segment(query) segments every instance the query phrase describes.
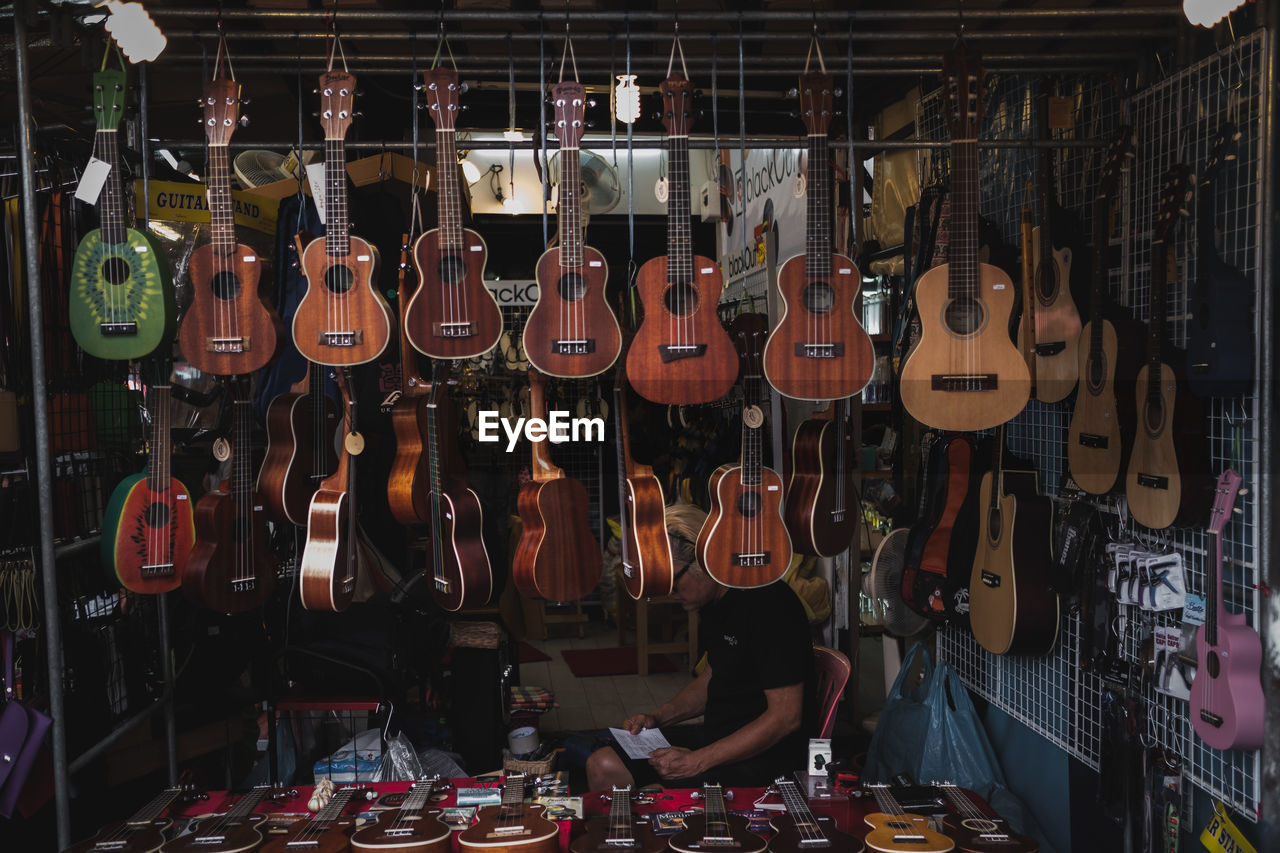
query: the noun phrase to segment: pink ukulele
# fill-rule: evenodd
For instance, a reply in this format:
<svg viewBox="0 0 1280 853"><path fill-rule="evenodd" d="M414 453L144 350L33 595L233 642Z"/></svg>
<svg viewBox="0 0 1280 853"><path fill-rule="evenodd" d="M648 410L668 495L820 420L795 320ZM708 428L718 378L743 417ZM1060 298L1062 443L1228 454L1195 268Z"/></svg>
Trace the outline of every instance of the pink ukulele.
<svg viewBox="0 0 1280 853"><path fill-rule="evenodd" d="M1221 579L1223 559L1222 533L1231 514L1242 480L1235 470L1227 469L1219 477L1208 531L1212 545L1206 604L1206 622L1198 630L1196 641L1198 667L1190 689L1190 710L1193 727L1203 741L1217 749L1255 749L1263 744L1264 702L1260 681L1261 647L1259 635L1248 625L1245 614L1233 614L1227 610L1223 596Z"/></svg>

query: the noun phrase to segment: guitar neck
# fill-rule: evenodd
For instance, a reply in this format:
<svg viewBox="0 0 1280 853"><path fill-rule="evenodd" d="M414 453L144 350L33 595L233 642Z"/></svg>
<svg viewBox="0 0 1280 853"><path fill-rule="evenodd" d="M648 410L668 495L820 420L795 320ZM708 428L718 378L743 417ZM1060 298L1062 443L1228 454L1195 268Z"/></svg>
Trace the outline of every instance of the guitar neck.
<svg viewBox="0 0 1280 853"><path fill-rule="evenodd" d="M583 246L581 214L580 210L581 170L579 147L573 146L560 148L560 176L558 186L558 225L560 264L562 268L580 268L583 264Z"/></svg>
<svg viewBox="0 0 1280 853"><path fill-rule="evenodd" d="M781 781L776 783L782 797L787 810L800 832L802 837L817 842L825 839L825 835L809 807L797 783L790 781Z"/></svg>
<svg viewBox="0 0 1280 853"><path fill-rule="evenodd" d="M408 304L410 296L408 279L410 264L410 233L403 233L402 237L401 254L397 275L397 303L400 308L400 321L401 393L410 397L421 393L423 384L417 362L416 351L409 340L408 331L408 311L404 309Z"/></svg>
<svg viewBox="0 0 1280 853"><path fill-rule="evenodd" d="M171 414L171 388L166 377L163 384L150 386L151 399L149 406L151 417L151 430L147 477L148 487L154 492L163 492L169 489L171 473L170 436Z"/></svg>
<svg viewBox="0 0 1280 853"><path fill-rule="evenodd" d="M980 208L978 147L975 139L953 140L950 147L951 157L951 192L948 255L948 295L952 300L971 301L979 296L979 274L978 229Z"/></svg>
<svg viewBox="0 0 1280 853"><path fill-rule="evenodd" d="M234 214L234 203L231 190L229 156L226 144L210 144L208 148L208 173L206 178L211 230L211 242L217 255L228 256L234 252L236 241Z"/></svg>
<svg viewBox="0 0 1280 853"><path fill-rule="evenodd" d="M169 788L162 791L147 804L137 811L126 823L132 826L136 826L149 824L158 819L161 815L177 798L181 793L181 788Z"/></svg>
<svg viewBox="0 0 1280 853"><path fill-rule="evenodd" d="M689 161L687 135L668 135L668 192L667 209L668 281L672 284L691 284L694 278L692 255Z"/></svg>
<svg viewBox="0 0 1280 853"><path fill-rule="evenodd" d="M1206 583L1205 638L1209 646L1216 647L1218 638L1217 630L1221 615L1225 613L1222 590L1222 571L1224 559L1222 533L1218 530L1209 529L1209 534L1212 545L1212 552L1209 563L1209 575Z"/></svg>
<svg viewBox="0 0 1280 853"><path fill-rule="evenodd" d="M608 833L606 837L606 843L611 845L628 846L633 846L635 841L632 812L630 798L630 787L614 788L610 809Z"/></svg>
<svg viewBox="0 0 1280 853"><path fill-rule="evenodd" d="M436 159L437 198L439 241L441 250L460 251L464 250L462 200L458 176L456 149L456 131L451 128L437 128L436 133L437 154Z"/></svg>
<svg viewBox="0 0 1280 853"><path fill-rule="evenodd" d="M824 133L809 133L808 138L808 161L806 177L807 212L806 245L806 274L809 278L826 279L831 272L832 235L831 172L829 157L828 135Z"/></svg>
<svg viewBox="0 0 1280 853"><path fill-rule="evenodd" d="M725 805L722 785L703 785L704 815L704 835L703 842L708 845L717 842L722 844L732 841L733 835L729 825L727 810Z"/></svg>
<svg viewBox="0 0 1280 853"><path fill-rule="evenodd" d="M344 137L327 137L325 141L324 191L326 231L325 238L325 249L327 256L342 257L350 254L347 182Z"/></svg>
<svg viewBox="0 0 1280 853"><path fill-rule="evenodd" d="M313 817L310 822L313 826L330 823L338 819L354 797L362 789L351 787L340 789L333 794L328 804Z"/></svg>
<svg viewBox="0 0 1280 853"><path fill-rule="evenodd" d="M1159 396L1161 384L1161 367L1162 345L1165 340L1169 249L1167 239L1158 239L1153 241L1151 253L1152 258L1148 312L1148 345L1147 360L1150 370L1148 381L1148 396Z"/></svg>
<svg viewBox="0 0 1280 853"><path fill-rule="evenodd" d="M1092 229L1091 295L1090 312L1090 356L1096 362L1101 355L1103 343L1102 314L1102 304L1106 291L1106 280L1107 276L1106 259L1110 233L1109 218L1111 207L1110 196L1100 195L1094 202Z"/></svg>
<svg viewBox="0 0 1280 853"><path fill-rule="evenodd" d="M242 796L238 802L225 814L224 820L229 822L245 818L257 808L265 796L268 790L267 786L260 786L253 789L248 793Z"/></svg>
<svg viewBox="0 0 1280 853"><path fill-rule="evenodd" d="M1053 244L1052 240L1053 174L1052 149L1042 147L1037 155L1037 183L1036 190L1037 222L1040 228L1039 255L1038 261L1043 275L1053 274ZM1041 138L1050 139L1050 131L1047 118L1047 103L1040 110L1041 115L1040 126Z"/></svg>
<svg viewBox="0 0 1280 853"><path fill-rule="evenodd" d="M424 783L415 784L402 804L399 811L403 813L412 813L419 812L426 807L434 788L435 780L429 780Z"/></svg>
<svg viewBox="0 0 1280 853"><path fill-rule="evenodd" d="M763 421L763 411L760 403L756 401L754 392L748 396L744 385L744 406L742 420L741 455L741 478L744 486L758 486L762 483L764 431L762 425L751 426L749 422L757 414ZM749 383L759 382L757 377L747 377L745 381Z"/></svg>
<svg viewBox="0 0 1280 853"><path fill-rule="evenodd" d="M127 241L127 221L121 173L121 163L118 147L119 132L114 129L98 129L95 136L95 146L98 158L110 166L99 202L100 232L103 242L109 245L120 245Z"/></svg>

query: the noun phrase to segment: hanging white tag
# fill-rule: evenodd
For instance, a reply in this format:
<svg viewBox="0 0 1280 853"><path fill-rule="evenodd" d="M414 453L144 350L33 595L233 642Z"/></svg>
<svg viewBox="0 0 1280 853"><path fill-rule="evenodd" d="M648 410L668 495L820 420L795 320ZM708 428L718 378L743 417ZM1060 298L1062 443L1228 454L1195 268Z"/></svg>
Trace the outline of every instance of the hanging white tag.
<svg viewBox="0 0 1280 853"><path fill-rule="evenodd" d="M326 217L324 193L324 186L325 182L324 169L325 165L323 161L318 163L311 163L306 166L306 171L313 198L321 223L326 223Z"/></svg>
<svg viewBox="0 0 1280 853"><path fill-rule="evenodd" d="M91 157L78 184L75 194L75 198L89 204L96 204L112 166L107 162L95 157Z"/></svg>
<svg viewBox="0 0 1280 853"><path fill-rule="evenodd" d="M636 85L636 75L617 75L618 84L615 91L615 114L618 120L627 124L633 124L639 117L641 110L639 89Z"/></svg>
<svg viewBox="0 0 1280 853"><path fill-rule="evenodd" d="M655 183L654 190L655 197L659 203L666 204L668 197L668 180L664 177L659 177Z"/></svg>
<svg viewBox="0 0 1280 853"><path fill-rule="evenodd" d="M802 198L806 194L807 184L806 176L802 174L798 174L795 178L793 186L793 194L795 198Z"/></svg>

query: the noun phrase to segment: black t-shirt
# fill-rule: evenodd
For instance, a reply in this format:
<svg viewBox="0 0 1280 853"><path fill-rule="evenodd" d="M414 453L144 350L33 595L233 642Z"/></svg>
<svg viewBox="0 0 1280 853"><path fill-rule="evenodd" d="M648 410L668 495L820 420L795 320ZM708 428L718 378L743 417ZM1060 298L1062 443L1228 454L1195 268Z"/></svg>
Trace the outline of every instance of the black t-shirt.
<svg viewBox="0 0 1280 853"><path fill-rule="evenodd" d="M816 721L814 663L809 628L803 606L787 583L780 581L767 586L747 589L730 588L724 596L700 609L699 644L706 653L712 672L703 722L711 741L726 736L761 715L767 708L764 690L803 683L804 703L801 728L783 738L763 755L777 760L785 771L803 767L807 760L807 741Z"/></svg>

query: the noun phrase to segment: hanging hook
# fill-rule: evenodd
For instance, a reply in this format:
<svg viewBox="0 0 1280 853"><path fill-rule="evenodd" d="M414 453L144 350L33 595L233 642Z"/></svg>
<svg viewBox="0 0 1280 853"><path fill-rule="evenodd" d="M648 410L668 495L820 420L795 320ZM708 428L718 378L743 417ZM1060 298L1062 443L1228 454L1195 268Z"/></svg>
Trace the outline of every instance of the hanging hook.
<svg viewBox="0 0 1280 853"><path fill-rule="evenodd" d="M572 63L573 79L578 81L578 71L576 67L576 56L572 44L570 33L569 0L565 0L565 46L562 56L559 78L560 83L564 81L564 74L566 58Z"/></svg>

